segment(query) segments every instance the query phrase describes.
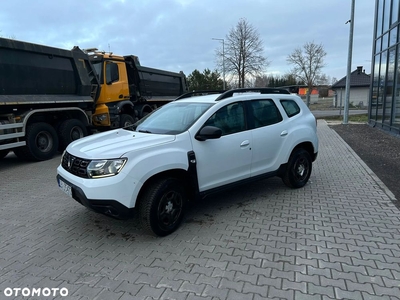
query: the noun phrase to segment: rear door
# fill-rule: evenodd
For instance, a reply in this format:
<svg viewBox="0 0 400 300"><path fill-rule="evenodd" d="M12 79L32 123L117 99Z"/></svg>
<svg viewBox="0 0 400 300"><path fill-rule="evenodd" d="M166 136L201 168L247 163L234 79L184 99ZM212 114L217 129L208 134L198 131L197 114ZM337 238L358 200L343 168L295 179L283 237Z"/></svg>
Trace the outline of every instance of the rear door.
<svg viewBox="0 0 400 300"><path fill-rule="evenodd" d="M252 153L251 176L255 176L276 170L282 162L279 161L279 154L283 146L288 133L287 122L284 122L281 114L273 99L258 99L247 102L251 127L252 127Z"/></svg>

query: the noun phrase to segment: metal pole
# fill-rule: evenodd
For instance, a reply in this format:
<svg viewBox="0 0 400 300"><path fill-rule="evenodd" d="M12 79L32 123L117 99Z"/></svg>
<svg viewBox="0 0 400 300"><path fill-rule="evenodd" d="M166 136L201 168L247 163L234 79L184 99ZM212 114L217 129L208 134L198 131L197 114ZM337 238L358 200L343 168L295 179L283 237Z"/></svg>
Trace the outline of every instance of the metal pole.
<svg viewBox="0 0 400 300"><path fill-rule="evenodd" d="M354 21L355 0L352 0L351 11L350 28L349 39L348 60L347 65L346 86L346 90L344 107L344 111L343 124L348 124L349 107L350 89L351 66L352 58L353 39Z"/></svg>
<svg viewBox="0 0 400 300"><path fill-rule="evenodd" d="M214 40L222 41L223 49L222 53L223 63L223 90L227 89L226 88L225 83L225 62L224 47L224 39L218 38L211 38Z"/></svg>

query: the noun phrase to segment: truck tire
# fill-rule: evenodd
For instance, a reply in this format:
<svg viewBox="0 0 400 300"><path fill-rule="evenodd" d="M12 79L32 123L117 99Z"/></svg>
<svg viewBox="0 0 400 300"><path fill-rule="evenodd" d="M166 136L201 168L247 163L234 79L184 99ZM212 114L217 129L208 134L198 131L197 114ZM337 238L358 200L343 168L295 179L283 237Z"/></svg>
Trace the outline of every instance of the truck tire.
<svg viewBox="0 0 400 300"><path fill-rule="evenodd" d="M62 151L72 142L85 136L87 136L87 129L83 123L79 120L75 119L68 119L70 120L66 120L61 123L58 129L59 143L59 150Z"/></svg>
<svg viewBox="0 0 400 300"><path fill-rule="evenodd" d="M58 139L57 134L55 130L50 124L42 122L37 122L39 123L34 123L27 126L26 135L26 145L22 147L17 148L13 149L16 156L22 159L33 161L42 161L47 160L52 158L57 151L58 147Z"/></svg>
<svg viewBox="0 0 400 300"><path fill-rule="evenodd" d="M7 149L5 150L0 150L0 160L7 156L7 154L11 151Z"/></svg>
<svg viewBox="0 0 400 300"><path fill-rule="evenodd" d="M185 189L180 181L174 178L163 178L152 183L147 189L142 196L139 203L139 215L142 225L144 231L159 236L165 236L175 231L179 226L183 218L184 206L186 199Z"/></svg>
<svg viewBox="0 0 400 300"><path fill-rule="evenodd" d="M127 114L122 114L120 118L120 128L124 128L128 126L133 125L135 122L134 118L131 116ZM132 126L126 129L131 130L132 130Z"/></svg>
<svg viewBox="0 0 400 300"><path fill-rule="evenodd" d="M291 155L288 162L285 172L282 178L283 182L289 187L294 188L300 188L306 185L308 181L312 171L312 160L310 155L307 150L301 149L295 149Z"/></svg>

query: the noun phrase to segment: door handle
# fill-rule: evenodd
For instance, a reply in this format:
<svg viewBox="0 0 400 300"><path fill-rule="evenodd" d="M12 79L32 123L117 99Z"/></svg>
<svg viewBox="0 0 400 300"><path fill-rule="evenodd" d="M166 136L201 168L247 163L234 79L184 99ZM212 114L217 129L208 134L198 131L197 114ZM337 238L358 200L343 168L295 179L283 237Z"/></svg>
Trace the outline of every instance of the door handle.
<svg viewBox="0 0 400 300"><path fill-rule="evenodd" d="M244 148L242 147L247 147L250 143L250 141L248 140L243 141L240 145L240 147Z"/></svg>
<svg viewBox="0 0 400 300"><path fill-rule="evenodd" d="M288 131L286 130L285 130L281 132L280 136L284 136L288 135Z"/></svg>

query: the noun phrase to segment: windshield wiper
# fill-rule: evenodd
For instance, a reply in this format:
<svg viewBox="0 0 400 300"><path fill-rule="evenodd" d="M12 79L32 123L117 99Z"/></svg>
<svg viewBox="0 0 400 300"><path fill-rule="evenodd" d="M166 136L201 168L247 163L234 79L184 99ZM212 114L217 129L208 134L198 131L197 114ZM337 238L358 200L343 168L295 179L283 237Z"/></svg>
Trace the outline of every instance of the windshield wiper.
<svg viewBox="0 0 400 300"><path fill-rule="evenodd" d="M145 130L140 130L137 132L146 133L153 133L151 131Z"/></svg>

